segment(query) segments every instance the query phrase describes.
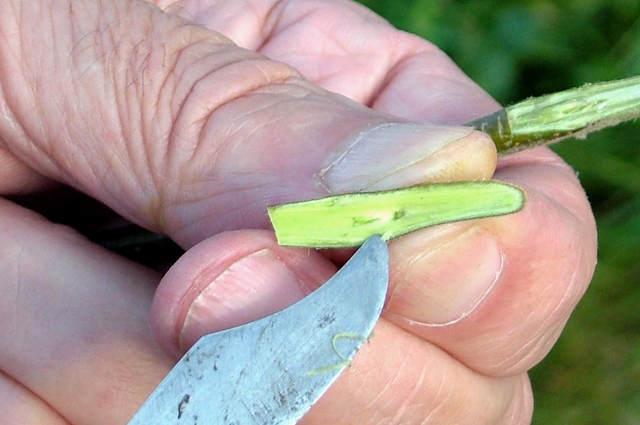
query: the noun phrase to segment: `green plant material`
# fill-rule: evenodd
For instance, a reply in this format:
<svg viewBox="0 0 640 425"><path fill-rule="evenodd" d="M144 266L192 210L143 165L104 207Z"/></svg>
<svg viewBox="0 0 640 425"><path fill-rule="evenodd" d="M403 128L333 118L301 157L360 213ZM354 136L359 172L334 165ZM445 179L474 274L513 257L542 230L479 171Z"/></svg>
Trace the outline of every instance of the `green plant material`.
<svg viewBox="0 0 640 425"><path fill-rule="evenodd" d="M357 246L374 234L380 234L385 241L419 229L442 223L507 214L520 210L525 197L520 190L500 183L496 186L486 182L456 182L458 183L426 185L384 192L340 195L317 200L267 207L279 244L284 245L329 248ZM554 143L570 137L585 137L590 132L640 117L640 77L588 85L522 101L467 124L491 135L501 156L542 145Z"/></svg>
<svg viewBox="0 0 640 425"><path fill-rule="evenodd" d="M371 236L378 235L387 240L424 228L444 223L503 215L519 211L524 206L525 194L519 187L496 181L466 181L413 186L397 190L339 195L313 200L267 207L278 241L282 245L321 248L334 248L358 246Z"/></svg>
<svg viewBox="0 0 640 425"><path fill-rule="evenodd" d="M544 144L551 144L570 137L584 138L588 133L640 117L640 77L635 77L616 81L585 85L581 87L525 100L500 110L493 114L468 123L471 127L488 133L494 141L500 155L505 155Z"/></svg>
<svg viewBox="0 0 640 425"><path fill-rule="evenodd" d="M331 372L341 369L341 368L350 366L351 362L348 357L342 354L339 350L337 346L337 341L341 339L347 339L361 341L361 342L368 341L368 338L356 333L350 332L342 332L335 335L332 339L331 343L334 351L341 361L335 364L330 365L322 367L312 370L307 373L308 376L314 376Z"/></svg>

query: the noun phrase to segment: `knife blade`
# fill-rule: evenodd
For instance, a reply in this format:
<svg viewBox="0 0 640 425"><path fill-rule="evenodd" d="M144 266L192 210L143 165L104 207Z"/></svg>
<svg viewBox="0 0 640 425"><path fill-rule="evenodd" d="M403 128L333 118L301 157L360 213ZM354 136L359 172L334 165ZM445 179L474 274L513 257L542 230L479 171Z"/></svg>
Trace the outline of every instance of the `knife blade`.
<svg viewBox="0 0 640 425"><path fill-rule="evenodd" d="M260 320L241 326L202 337L173 368L127 425L241 425L266 424L281 425L294 424L322 395L349 364L362 344L368 339L381 313L388 284L388 249L379 236L373 236L363 245L335 276L310 295L286 309Z"/></svg>

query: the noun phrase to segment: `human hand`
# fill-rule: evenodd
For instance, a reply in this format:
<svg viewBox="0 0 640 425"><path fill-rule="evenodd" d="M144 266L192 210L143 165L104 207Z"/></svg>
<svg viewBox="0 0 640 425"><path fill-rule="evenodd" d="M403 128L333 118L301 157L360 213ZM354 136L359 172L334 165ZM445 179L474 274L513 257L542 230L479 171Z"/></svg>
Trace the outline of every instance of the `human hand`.
<svg viewBox="0 0 640 425"><path fill-rule="evenodd" d="M59 1L44 4L14 1L0 17L2 97L0 179L3 193L27 192L55 180L82 190L138 224L166 233L189 251L162 280L149 314L157 273L118 257L6 201L0 203L3 289L0 299L0 370L0 410L17 423L125 424L177 357L201 335L264 316L298 299L326 280L337 267L324 256L304 250L278 247L269 231L255 229L267 226L265 205L346 191L385 189L427 181L490 178L495 168L495 152L488 138L461 128L406 124L409 120L439 124L461 123L494 110L498 106L429 43L399 32L355 4L340 1L242 2L178 2L161 12L144 3L120 0L105 4ZM545 148L502 160L494 177L516 183L528 191L527 207L516 215L423 230L391 242L391 281L386 310L369 345L364 345L355 362L305 418L303 423L461 423L527 423L532 402L526 371L548 352L590 279L595 262L595 228L588 204L572 171ZM175 13L219 32L244 47L262 52L281 64L237 47L221 36L176 18Z"/></svg>

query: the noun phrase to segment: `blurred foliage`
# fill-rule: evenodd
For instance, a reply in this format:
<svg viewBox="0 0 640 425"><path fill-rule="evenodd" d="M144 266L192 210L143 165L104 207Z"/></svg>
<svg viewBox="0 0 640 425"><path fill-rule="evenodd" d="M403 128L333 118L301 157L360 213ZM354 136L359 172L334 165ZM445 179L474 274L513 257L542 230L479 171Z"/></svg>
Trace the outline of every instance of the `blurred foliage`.
<svg viewBox="0 0 640 425"><path fill-rule="evenodd" d="M640 423L640 286L636 284L640 277L640 124L632 123L591 135L587 141L566 141L553 148L577 170L592 203L599 229L599 263L592 285L569 322L557 345L543 362L531 372L536 400L534 424L624 425ZM640 2L636 0L397 0L360 0L396 26L430 40L446 52L476 81L503 104L596 81L616 79L640 74Z"/></svg>

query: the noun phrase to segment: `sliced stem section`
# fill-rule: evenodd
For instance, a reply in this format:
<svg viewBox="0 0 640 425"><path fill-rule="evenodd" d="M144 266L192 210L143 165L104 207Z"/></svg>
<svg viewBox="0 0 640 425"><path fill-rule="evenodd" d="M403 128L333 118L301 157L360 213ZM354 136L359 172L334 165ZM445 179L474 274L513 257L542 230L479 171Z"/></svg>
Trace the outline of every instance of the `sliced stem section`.
<svg viewBox="0 0 640 425"><path fill-rule="evenodd" d="M498 181L465 181L422 185L388 191L346 194L313 200L267 207L278 241L282 245L321 248L335 248L359 246L371 236L378 235L387 240L424 228L444 223L503 215L517 212L524 206L525 193L518 187Z"/></svg>

